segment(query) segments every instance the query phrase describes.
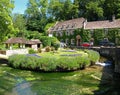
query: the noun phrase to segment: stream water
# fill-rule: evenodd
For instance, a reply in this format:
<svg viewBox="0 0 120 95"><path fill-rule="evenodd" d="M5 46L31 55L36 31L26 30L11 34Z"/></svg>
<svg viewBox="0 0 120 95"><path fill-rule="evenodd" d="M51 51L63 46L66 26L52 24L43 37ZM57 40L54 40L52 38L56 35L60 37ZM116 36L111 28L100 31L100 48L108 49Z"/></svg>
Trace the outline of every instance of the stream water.
<svg viewBox="0 0 120 95"><path fill-rule="evenodd" d="M88 68L84 70L76 71L72 72L68 72L46 73L36 72L28 71L24 70L14 69L10 67L5 64L0 64L0 95L94 95L94 92L100 89L100 84L103 73L103 71L102 73L103 67L101 66L95 66ZM102 89L106 89L107 88L103 86Z"/></svg>

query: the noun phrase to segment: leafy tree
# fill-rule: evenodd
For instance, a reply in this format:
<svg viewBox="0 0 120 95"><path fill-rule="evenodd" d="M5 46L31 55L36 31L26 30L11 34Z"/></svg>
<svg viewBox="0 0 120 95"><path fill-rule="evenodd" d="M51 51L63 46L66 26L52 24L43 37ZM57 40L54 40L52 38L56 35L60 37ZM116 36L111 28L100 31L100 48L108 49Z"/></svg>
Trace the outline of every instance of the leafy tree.
<svg viewBox="0 0 120 95"><path fill-rule="evenodd" d="M88 19L89 20L96 20L103 19L103 12L104 14L103 9L104 0L74 0L74 4L77 5L78 5L79 14L77 15L80 17L84 17Z"/></svg>
<svg viewBox="0 0 120 95"><path fill-rule="evenodd" d="M27 7L27 9L25 13L25 14L27 21L27 25L26 25L28 30L36 31L43 32L44 30L44 28L47 22L47 18L46 13L47 12L48 0L29 0Z"/></svg>
<svg viewBox="0 0 120 95"><path fill-rule="evenodd" d="M0 39L1 41L5 39L6 38L8 34L14 31L12 20L11 15L12 8L14 7L13 2L12 0L0 0L0 23L1 21L0 26L0 33L1 31L0 35Z"/></svg>
<svg viewBox="0 0 120 95"><path fill-rule="evenodd" d="M105 0L104 5L104 14L107 19L111 19L114 14L117 18L120 18L120 0Z"/></svg>
<svg viewBox="0 0 120 95"><path fill-rule="evenodd" d="M86 6L86 16L88 19L89 20L100 20L98 19L103 18L103 8L99 6L99 2L89 2Z"/></svg>
<svg viewBox="0 0 120 95"><path fill-rule="evenodd" d="M26 25L25 27L26 23L26 22L23 14L14 14L13 17L13 23L14 27L16 30L16 31L15 35L18 36L24 36L24 33L26 29Z"/></svg>
<svg viewBox="0 0 120 95"><path fill-rule="evenodd" d="M78 17L77 13L78 15L78 7L77 6L73 4L71 0L50 0L48 12L51 17L53 17L53 19L58 20L66 20Z"/></svg>

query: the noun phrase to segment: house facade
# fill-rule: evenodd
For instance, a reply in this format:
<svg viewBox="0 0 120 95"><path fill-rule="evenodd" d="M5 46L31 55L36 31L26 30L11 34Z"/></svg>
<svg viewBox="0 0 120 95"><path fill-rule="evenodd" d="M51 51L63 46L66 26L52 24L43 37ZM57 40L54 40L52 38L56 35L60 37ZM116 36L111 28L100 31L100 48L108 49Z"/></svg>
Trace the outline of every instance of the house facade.
<svg viewBox="0 0 120 95"><path fill-rule="evenodd" d="M117 33L116 35L120 35L120 19L117 20L117 18L116 20L114 16L113 18L110 22L110 20L99 21L95 21L89 22L84 18L79 18L65 21L59 22L56 23L53 27L49 28L48 33L49 31L49 35L52 35L58 38L60 41L65 43L69 45L80 46L84 41L88 41L89 38L89 41L93 41L94 38L97 38L95 37L94 36L95 32L94 34L95 31L97 35L98 31L97 33L98 29L100 31L101 29L101 33L104 33L100 35L102 35L101 39L97 39L100 40L104 37L108 37L107 36L110 38L112 37L108 36L111 35L113 35L109 33L109 35L108 34L108 30L109 31L117 29ZM87 31L86 34L90 34L87 40L84 40L83 32L77 32L77 30L82 31ZM114 43L115 42L116 44L117 40L118 39L115 39ZM118 37L116 36L115 36L115 38Z"/></svg>

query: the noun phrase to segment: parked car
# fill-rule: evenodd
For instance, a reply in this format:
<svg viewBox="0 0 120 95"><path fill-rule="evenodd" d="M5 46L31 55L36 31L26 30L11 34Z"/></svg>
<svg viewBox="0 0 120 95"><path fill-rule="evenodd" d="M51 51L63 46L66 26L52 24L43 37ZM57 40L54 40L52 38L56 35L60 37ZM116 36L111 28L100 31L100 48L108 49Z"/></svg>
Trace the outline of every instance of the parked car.
<svg viewBox="0 0 120 95"><path fill-rule="evenodd" d="M99 42L100 47L101 46L115 46L115 43L113 43L109 41L103 41L105 40Z"/></svg>
<svg viewBox="0 0 120 95"><path fill-rule="evenodd" d="M84 44L83 42L81 46L86 47L90 47L91 46L90 43L86 42L84 42Z"/></svg>

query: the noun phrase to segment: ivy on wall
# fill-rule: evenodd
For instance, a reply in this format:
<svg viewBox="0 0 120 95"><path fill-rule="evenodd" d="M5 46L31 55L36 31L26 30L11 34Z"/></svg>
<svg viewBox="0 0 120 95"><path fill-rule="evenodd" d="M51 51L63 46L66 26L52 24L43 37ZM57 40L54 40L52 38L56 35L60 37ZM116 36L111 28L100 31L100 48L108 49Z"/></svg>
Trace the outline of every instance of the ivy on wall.
<svg viewBox="0 0 120 95"><path fill-rule="evenodd" d="M120 43L120 29L106 29L108 30L102 29L96 29L92 31L92 32L91 34L91 30L85 30L83 28L79 29L76 29L73 31L73 35L69 34L71 35L66 35L66 31L64 30L62 34L64 35L62 36L58 35L57 37L60 41L62 38L63 42L65 42L67 38L69 43L67 44L71 45L71 39L74 39L75 41L76 42L76 36L78 35L82 36L81 37L82 42L89 42L91 38L94 38L94 45L99 45L99 42L103 40L104 38L108 38L109 41L115 43L117 44L118 46ZM56 36L55 34L57 33L55 31L53 35ZM117 43L116 43L116 39L117 39ZM76 44L75 42L75 46Z"/></svg>

